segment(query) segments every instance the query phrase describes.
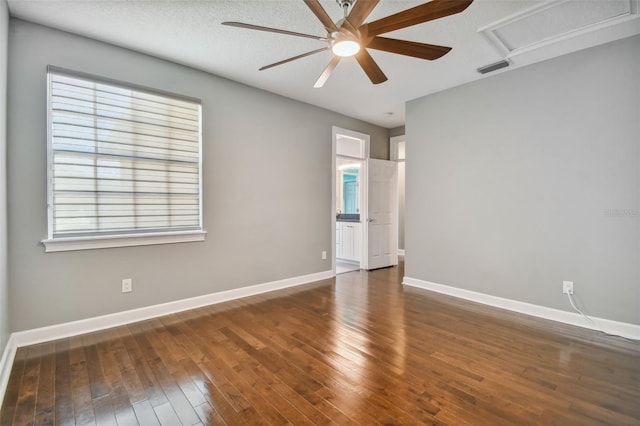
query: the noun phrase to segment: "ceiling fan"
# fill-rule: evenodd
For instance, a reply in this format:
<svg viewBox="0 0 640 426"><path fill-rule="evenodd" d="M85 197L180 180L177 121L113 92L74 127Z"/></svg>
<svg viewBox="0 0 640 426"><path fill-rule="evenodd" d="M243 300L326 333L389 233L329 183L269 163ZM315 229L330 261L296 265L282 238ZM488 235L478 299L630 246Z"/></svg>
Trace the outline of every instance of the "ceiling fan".
<svg viewBox="0 0 640 426"><path fill-rule="evenodd" d="M331 49L334 56L313 86L317 88L322 87L334 70L342 57L354 56L373 84L380 84L388 79L366 49L372 49L429 60L438 59L450 51L449 47L381 37L379 35L411 26L462 12L471 4L474 0L433 0L429 2L369 23L363 22L376 6L380 0L336 0L344 12L344 18L334 23L321 5L318 0L302 0L320 21L327 31L327 36L323 37L267 27L237 22L223 22L224 25L314 39L328 43L325 47L314 50L261 67L261 71Z"/></svg>

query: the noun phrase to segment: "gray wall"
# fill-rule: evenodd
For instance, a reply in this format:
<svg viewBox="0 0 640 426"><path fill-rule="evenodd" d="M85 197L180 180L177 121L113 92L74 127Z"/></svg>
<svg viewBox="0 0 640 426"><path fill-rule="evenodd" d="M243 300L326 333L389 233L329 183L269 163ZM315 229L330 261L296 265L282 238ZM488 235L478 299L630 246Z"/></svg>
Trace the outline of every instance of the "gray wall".
<svg viewBox="0 0 640 426"><path fill-rule="evenodd" d="M376 159L389 160L389 148L388 129L376 128L375 135L371 133L370 145L369 150L370 148L369 156Z"/></svg>
<svg viewBox="0 0 640 426"><path fill-rule="evenodd" d="M406 132L411 151L407 159L406 276L563 310L572 310L561 290L562 280L575 281L575 298L589 315L640 325L640 71L640 35L497 75L407 103Z"/></svg>
<svg viewBox="0 0 640 426"><path fill-rule="evenodd" d="M331 251L331 138L333 125L371 134L371 153L388 155L388 130L315 107L223 79L209 74L92 40L17 20L10 20L8 141L9 147L9 247L12 329L16 331L55 324L225 290L328 270L332 267L330 260L321 261L321 250ZM46 64L54 65L203 99L203 145L204 223L208 235L205 242L54 253L45 253L40 241L46 237ZM133 293L120 293L121 278L133 278Z"/></svg>
<svg viewBox="0 0 640 426"><path fill-rule="evenodd" d="M389 135L390 139L392 137L405 135L405 126L400 126L395 128L389 129Z"/></svg>
<svg viewBox="0 0 640 426"><path fill-rule="evenodd" d="M5 0L0 0L0 357L5 347L9 333L9 311L8 294L7 229L7 209L6 198L7 180L6 171L7 167L6 154L6 135L6 123L7 111L6 104L7 70L7 48L9 19L7 5Z"/></svg>

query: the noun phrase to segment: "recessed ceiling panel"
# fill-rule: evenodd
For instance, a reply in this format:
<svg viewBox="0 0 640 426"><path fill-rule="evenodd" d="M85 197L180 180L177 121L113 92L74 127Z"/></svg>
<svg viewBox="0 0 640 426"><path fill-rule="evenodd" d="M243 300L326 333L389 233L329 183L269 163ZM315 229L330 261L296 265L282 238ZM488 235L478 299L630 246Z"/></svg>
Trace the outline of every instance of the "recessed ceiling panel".
<svg viewBox="0 0 640 426"><path fill-rule="evenodd" d="M578 30L630 14L631 8L629 0L609 0L605 1L596 1L562 2L538 9L535 13L525 15L493 30L497 36L510 51L522 48Z"/></svg>
<svg viewBox="0 0 640 426"><path fill-rule="evenodd" d="M601 36L603 42L610 41L621 37L630 32L635 33L637 26L640 0L548 0L482 27L477 30L507 59L525 53L538 52L530 57L535 62L545 56L551 57L577 50L574 47L583 48L597 43L593 36L597 34ZM560 46L565 43L564 47L548 49L553 45ZM540 55L540 51L547 49L547 54ZM571 44L566 44L566 40L573 40ZM541 56L536 61L535 56Z"/></svg>

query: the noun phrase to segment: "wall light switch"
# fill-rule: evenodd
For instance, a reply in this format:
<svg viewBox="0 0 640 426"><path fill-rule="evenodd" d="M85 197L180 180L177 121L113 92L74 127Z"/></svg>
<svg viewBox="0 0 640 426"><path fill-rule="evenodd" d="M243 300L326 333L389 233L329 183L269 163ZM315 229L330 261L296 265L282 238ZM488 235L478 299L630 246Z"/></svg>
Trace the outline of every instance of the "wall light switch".
<svg viewBox="0 0 640 426"><path fill-rule="evenodd" d="M122 293L132 292L132 278L122 279Z"/></svg>
<svg viewBox="0 0 640 426"><path fill-rule="evenodd" d="M322 259L322 260L326 260L327 258L327 253L326 251L322 251L321 255Z"/></svg>

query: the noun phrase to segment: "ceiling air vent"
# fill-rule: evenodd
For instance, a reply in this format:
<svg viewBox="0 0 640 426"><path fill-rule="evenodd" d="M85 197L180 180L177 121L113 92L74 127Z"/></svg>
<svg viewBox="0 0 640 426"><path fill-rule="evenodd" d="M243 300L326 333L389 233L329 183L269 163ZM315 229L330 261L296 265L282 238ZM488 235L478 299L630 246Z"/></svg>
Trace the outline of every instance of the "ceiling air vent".
<svg viewBox="0 0 640 426"><path fill-rule="evenodd" d="M510 65L509 61L505 60L504 60L494 63L478 68L477 70L480 74L484 74L492 72L502 68L504 68Z"/></svg>

